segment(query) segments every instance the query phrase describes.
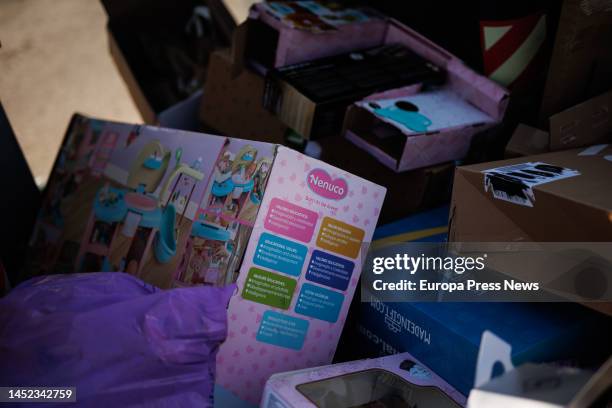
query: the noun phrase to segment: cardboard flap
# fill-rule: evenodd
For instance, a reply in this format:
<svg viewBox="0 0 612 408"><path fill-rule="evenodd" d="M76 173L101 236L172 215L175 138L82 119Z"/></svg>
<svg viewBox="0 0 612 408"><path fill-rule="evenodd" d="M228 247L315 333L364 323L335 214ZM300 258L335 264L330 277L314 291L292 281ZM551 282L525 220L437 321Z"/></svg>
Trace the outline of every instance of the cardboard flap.
<svg viewBox="0 0 612 408"><path fill-rule="evenodd" d="M567 0L563 2L556 36L547 76L540 112L540 121L544 123L553 114L609 89L612 85L612 59L609 51L612 38L612 10L606 1Z"/></svg>
<svg viewBox="0 0 612 408"><path fill-rule="evenodd" d="M609 141L612 137L612 91L610 91L551 116L550 121L550 150L557 150L584 146Z"/></svg>
<svg viewBox="0 0 612 408"><path fill-rule="evenodd" d="M536 128L520 123L514 132L506 147L506 155L512 157L526 156L544 153L548 152L550 144L550 136L548 133Z"/></svg>

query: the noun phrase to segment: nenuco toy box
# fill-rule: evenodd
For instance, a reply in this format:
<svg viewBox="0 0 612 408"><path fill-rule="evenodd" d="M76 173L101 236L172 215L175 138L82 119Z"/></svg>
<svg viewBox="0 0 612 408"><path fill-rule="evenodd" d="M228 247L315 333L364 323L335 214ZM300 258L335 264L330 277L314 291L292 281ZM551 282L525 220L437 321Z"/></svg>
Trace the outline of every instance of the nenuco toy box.
<svg viewBox="0 0 612 408"><path fill-rule="evenodd" d="M273 373L326 364L331 362L361 270L363 251L371 239L385 194L384 188L279 145L147 126L137 126L98 120L75 115L68 130L44 194L44 200L30 244L29 274L42 274L101 271L124 271L162 288L196 285L223 285L235 283L238 288L230 303L228 336L218 355L217 376L217 394L257 404L266 380Z"/></svg>

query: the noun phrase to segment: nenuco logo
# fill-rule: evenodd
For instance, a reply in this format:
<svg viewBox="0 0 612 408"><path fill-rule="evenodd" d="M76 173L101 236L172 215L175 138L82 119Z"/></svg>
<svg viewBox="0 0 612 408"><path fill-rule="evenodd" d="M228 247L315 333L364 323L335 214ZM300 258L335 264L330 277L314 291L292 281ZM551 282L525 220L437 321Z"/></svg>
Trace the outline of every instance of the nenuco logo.
<svg viewBox="0 0 612 408"><path fill-rule="evenodd" d="M307 181L308 185L313 192L325 198L336 200L344 199L348 192L348 187L347 183L344 179L340 178L333 179L324 169L314 169L308 174Z"/></svg>

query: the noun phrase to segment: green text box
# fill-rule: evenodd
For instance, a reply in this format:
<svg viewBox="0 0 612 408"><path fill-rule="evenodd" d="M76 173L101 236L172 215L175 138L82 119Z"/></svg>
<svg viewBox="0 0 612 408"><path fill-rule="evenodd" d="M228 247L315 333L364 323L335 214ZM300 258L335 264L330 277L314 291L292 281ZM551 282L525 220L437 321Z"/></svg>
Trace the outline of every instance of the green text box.
<svg viewBox="0 0 612 408"><path fill-rule="evenodd" d="M283 309L288 309L296 286L296 280L267 271L252 267L249 271L242 293L242 298L255 302Z"/></svg>

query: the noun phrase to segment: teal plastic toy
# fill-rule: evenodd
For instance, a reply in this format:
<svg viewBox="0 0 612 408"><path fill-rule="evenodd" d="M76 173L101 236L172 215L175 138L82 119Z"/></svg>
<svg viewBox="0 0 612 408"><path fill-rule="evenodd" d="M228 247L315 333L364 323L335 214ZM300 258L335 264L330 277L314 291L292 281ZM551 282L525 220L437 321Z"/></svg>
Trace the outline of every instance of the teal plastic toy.
<svg viewBox="0 0 612 408"><path fill-rule="evenodd" d="M432 123L432 121L424 115L420 114L417 107L413 104L407 101L398 101L393 105L382 109L378 104L372 103L369 105L373 108L376 115L390 119L395 122L401 124L407 128L416 132L426 132L428 128Z"/></svg>
<svg viewBox="0 0 612 408"><path fill-rule="evenodd" d="M175 207L170 203L163 212L160 229L157 233L155 247L155 255L157 260L161 263L167 263L173 258L176 253L177 244L176 235L174 230L176 215Z"/></svg>

